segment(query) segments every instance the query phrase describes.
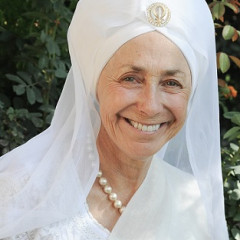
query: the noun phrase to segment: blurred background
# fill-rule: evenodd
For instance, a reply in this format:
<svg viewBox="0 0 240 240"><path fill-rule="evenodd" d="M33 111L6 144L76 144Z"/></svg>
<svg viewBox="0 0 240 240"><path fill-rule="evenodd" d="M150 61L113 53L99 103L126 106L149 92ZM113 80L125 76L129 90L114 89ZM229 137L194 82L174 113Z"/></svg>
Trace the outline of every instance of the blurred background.
<svg viewBox="0 0 240 240"><path fill-rule="evenodd" d="M66 37L68 26L78 0L0 0L0 156L25 142L48 127L70 66L70 62ZM240 112L240 20L239 16L240 6L239 0L208 0L207 2L212 13L216 32L216 50L219 80L219 93L221 136L222 162L226 213L227 221L231 240L240 240Z"/></svg>

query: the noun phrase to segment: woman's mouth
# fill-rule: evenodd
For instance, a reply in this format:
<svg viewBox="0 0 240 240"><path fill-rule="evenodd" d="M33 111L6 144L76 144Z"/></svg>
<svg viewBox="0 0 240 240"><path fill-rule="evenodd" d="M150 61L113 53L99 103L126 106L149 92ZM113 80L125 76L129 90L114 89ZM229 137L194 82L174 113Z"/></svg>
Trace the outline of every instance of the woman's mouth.
<svg viewBox="0 0 240 240"><path fill-rule="evenodd" d="M141 131L146 132L153 132L158 130L161 126L161 124L157 124L149 125L144 124L128 119L126 119L128 123L129 123L135 128Z"/></svg>

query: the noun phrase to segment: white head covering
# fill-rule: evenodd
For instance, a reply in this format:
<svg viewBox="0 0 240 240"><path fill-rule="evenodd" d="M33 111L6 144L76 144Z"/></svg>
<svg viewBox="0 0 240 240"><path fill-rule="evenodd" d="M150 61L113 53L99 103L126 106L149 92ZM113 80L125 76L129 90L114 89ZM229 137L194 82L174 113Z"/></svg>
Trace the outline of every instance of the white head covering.
<svg viewBox="0 0 240 240"><path fill-rule="evenodd" d="M171 18L168 24L162 27L155 27L147 21L146 9L154 1L146 0L81 0L78 4L69 29L68 38L72 65L59 101L50 127L36 137L2 157L0 163L0 238L31 230L79 213L95 179L99 164L98 156L95 143L100 124L96 98L96 83L103 68L109 59L120 46L129 40L141 34L152 31L159 31L174 42L181 50L188 61L192 74L193 89L190 101L187 120L183 128L157 155L161 156L166 161L184 171L192 173L197 180L208 216L208 223L213 240L228 240L224 212L219 136L218 97L215 52L214 29L210 12L205 0L160 0L171 10Z"/></svg>

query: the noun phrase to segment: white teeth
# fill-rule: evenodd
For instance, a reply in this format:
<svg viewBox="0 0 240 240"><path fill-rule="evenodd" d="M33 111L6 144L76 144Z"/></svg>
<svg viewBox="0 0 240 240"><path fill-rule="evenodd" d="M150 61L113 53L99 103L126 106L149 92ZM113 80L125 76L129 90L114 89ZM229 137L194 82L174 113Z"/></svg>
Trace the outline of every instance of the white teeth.
<svg viewBox="0 0 240 240"><path fill-rule="evenodd" d="M138 123L136 122L134 122L133 126L136 128L138 128Z"/></svg>
<svg viewBox="0 0 240 240"><path fill-rule="evenodd" d="M153 126L148 126L147 129L147 131L151 132L152 130L153 132Z"/></svg>
<svg viewBox="0 0 240 240"><path fill-rule="evenodd" d="M136 122L132 120L130 120L131 125L135 128L140 130L144 132L152 132L158 130L160 128L160 124L152 125L144 125L140 123Z"/></svg>

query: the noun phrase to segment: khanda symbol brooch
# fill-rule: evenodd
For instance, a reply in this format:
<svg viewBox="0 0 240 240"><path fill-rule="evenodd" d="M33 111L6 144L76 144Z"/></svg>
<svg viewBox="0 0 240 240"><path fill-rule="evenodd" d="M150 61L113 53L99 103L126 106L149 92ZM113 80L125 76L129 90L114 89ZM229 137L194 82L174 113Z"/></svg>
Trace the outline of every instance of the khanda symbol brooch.
<svg viewBox="0 0 240 240"><path fill-rule="evenodd" d="M166 5L162 3L157 2L152 4L147 8L147 16L148 22L155 26L160 27L162 27L166 25L169 21L171 17L171 13L169 9Z"/></svg>

